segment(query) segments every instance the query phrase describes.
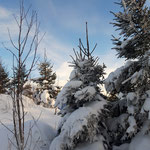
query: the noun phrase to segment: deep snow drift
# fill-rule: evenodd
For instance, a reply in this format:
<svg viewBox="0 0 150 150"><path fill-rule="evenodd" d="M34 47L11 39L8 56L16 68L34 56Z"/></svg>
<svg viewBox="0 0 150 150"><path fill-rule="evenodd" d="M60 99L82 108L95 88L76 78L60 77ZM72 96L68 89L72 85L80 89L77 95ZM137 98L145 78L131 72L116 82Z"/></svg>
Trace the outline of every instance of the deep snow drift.
<svg viewBox="0 0 150 150"><path fill-rule="evenodd" d="M27 113L27 115L25 117L26 121L25 122L25 139L30 133L30 136L26 149L30 148L32 150L48 150L51 142L56 135L56 130L58 122L60 118L56 115L54 115L54 109L49 109L41 107L43 106L38 106L34 104L34 102L30 99L24 96L23 95L23 100L25 108L25 110ZM12 130L13 129L12 118L12 101L11 97L7 95L1 94L0 97L0 121ZM12 150L16 150L12 144L11 145L11 140L13 143L14 139L14 138L11 132L6 129L3 125L0 125L0 149L2 150L6 150L10 149ZM31 132L30 130L31 127Z"/></svg>

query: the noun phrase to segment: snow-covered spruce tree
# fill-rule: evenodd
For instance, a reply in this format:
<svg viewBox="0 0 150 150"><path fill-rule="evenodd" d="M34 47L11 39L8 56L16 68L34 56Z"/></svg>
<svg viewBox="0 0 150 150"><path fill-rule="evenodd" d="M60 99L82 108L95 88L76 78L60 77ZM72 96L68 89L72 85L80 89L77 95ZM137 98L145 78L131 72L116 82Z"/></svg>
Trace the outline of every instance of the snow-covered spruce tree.
<svg viewBox="0 0 150 150"><path fill-rule="evenodd" d="M23 87L25 86L23 86L27 80L27 74L26 65L24 65L20 68L20 70L18 66L14 67L13 72L13 76L11 80L10 81L9 95L10 93L12 95L14 91L14 89L17 90L16 87L18 83L19 79L20 81L20 86L21 84L20 91L21 89L23 96L24 94L24 90L25 90L27 89Z"/></svg>
<svg viewBox="0 0 150 150"><path fill-rule="evenodd" d="M39 64L39 72L41 76L38 80L38 82L41 86L42 93L45 90L47 90L49 94L50 98L56 98L57 93L54 87L54 84L56 79L56 75L53 71L53 67L50 62L50 61L47 60L47 57L45 52L44 56L44 60Z"/></svg>
<svg viewBox="0 0 150 150"><path fill-rule="evenodd" d="M113 103L113 107L111 107L112 111L112 118L108 122L108 126L110 122L109 130L111 131L112 143L115 145L121 145L124 143L129 143L132 141L133 137L140 134L144 136L149 133L150 127L150 120L149 122L150 116L150 31L150 10L145 4L146 0L120 0L119 4L123 7L123 12L114 13L115 19L114 25L120 32L121 37L113 39L115 45L114 49L118 52L118 57L122 58L126 58L126 60L129 60L126 65L119 68L115 71L111 73L108 77L105 82L106 89L108 93L115 94L118 96L119 101Z"/></svg>
<svg viewBox="0 0 150 150"><path fill-rule="evenodd" d="M8 73L5 68L1 60L0 63L0 94L5 93L6 92L8 87L9 87L9 82Z"/></svg>
<svg viewBox="0 0 150 150"><path fill-rule="evenodd" d="M70 79L67 84L66 84L58 95L56 101L55 105L60 109L60 114L62 115L62 119L58 128L58 135L53 141L50 147L50 150L71 150L79 146L79 144L84 143L86 148L86 143L94 143L98 141L99 145L97 148L102 150L107 149L107 143L105 140L107 137L105 125L104 121L105 119L105 115L103 112L104 106L106 102L99 86L103 84L104 75L104 71L105 65L102 66L98 64L98 58L93 58L92 54L96 47L96 45L92 51L90 51L88 38L87 23L86 26L86 31L87 47L85 48L79 38L79 52L74 51L75 55L75 59L71 56L73 60L72 64L70 66L74 68L70 75Z"/></svg>
<svg viewBox="0 0 150 150"><path fill-rule="evenodd" d="M24 84L25 84L26 81L26 77L27 77L27 70L26 70L26 65L23 65L20 70L20 73L19 73L19 67L16 67L14 68L14 77L13 80L11 81L12 83L11 82L12 86L16 86L16 84L18 83L18 76L20 76L21 84L22 85L22 89ZM23 89L22 90L23 90Z"/></svg>

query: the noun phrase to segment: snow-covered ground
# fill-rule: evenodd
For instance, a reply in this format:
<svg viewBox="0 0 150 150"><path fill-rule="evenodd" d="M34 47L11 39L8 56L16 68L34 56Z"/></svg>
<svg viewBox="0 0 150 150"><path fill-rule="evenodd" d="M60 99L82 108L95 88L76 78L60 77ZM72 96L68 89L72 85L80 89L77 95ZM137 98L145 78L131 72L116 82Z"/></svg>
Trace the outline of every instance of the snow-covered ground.
<svg viewBox="0 0 150 150"><path fill-rule="evenodd" d="M25 111L27 112L25 125L25 138L30 133L30 137L28 141L29 141L25 150L29 150L27 149L30 148L30 150L51 150L50 148L50 144L57 134L56 129L60 120L60 116L54 115L54 109L46 108L39 106L35 105L33 101L27 97L23 97L23 99L25 107ZM124 144L120 146L115 146L114 145L113 150L150 150L149 140L150 140L150 134L144 135L146 128L143 128L142 131L133 138L130 144ZM0 121L4 124L11 130L13 130L12 115L12 100L10 96L1 94L0 97ZM11 132L6 129L1 123L0 125L0 150L16 150L16 148L10 143L15 141L15 140ZM76 150L104 150L104 148L102 142L102 137L98 137L100 138L96 141L98 142L90 143L83 143L78 145L75 149ZM29 133L29 129L33 126L32 130ZM147 124L150 124L149 120L148 122L147 120ZM39 120L36 122L37 118Z"/></svg>
<svg viewBox="0 0 150 150"><path fill-rule="evenodd" d="M27 147L30 147L31 150L48 150L49 148L49 146L52 140L56 135L56 130L58 123L60 119L61 118L56 115L54 115L54 109L46 108L41 107L43 106L38 106L34 104L34 102L30 99L26 97L23 97L24 104L26 113L28 114L25 117L26 121L25 122L25 137L27 137L30 128L32 127L32 132L30 132L31 137L29 140ZM11 97L7 95L1 94L0 97L0 121L12 130L13 129L12 112L12 101ZM12 149L10 150L14 150L16 149L12 147L11 141L14 141L14 138L11 132L6 129L1 123L0 125L0 150L7 150Z"/></svg>

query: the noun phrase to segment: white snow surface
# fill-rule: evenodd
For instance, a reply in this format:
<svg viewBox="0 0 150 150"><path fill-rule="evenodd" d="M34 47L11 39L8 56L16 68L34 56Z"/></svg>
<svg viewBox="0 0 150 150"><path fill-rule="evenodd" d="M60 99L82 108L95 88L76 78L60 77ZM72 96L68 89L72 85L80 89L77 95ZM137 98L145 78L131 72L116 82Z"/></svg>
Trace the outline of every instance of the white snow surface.
<svg viewBox="0 0 150 150"><path fill-rule="evenodd" d="M150 119L150 90L148 90L147 92L146 90L147 97L148 98L146 98L141 110L141 113L144 113L146 110L149 114L148 115L148 119Z"/></svg>
<svg viewBox="0 0 150 150"><path fill-rule="evenodd" d="M92 114L97 116L98 114L103 108L106 103L106 101L102 101L104 100L100 101L96 101L92 102L89 104L83 107L81 107L75 111L69 116L64 124L63 124L60 135L54 139L51 145L49 150L61 150L61 144L67 144L68 146L72 145L72 141L71 140L75 135L77 136L79 132L83 130L83 126L86 126L89 118Z"/></svg>
<svg viewBox="0 0 150 150"><path fill-rule="evenodd" d="M59 93L56 100L55 105L56 106L61 109L66 102L67 100L64 98L67 93L69 89L74 89L78 88L83 84L82 81L75 80L71 80L73 81L70 81L65 85L61 91L60 93L59 91Z"/></svg>
<svg viewBox="0 0 150 150"><path fill-rule="evenodd" d="M33 81L29 80L24 84L24 87L28 85L32 86L31 87L31 90L34 91L40 86L39 84Z"/></svg>
<svg viewBox="0 0 150 150"><path fill-rule="evenodd" d="M103 144L102 140L103 142L103 138L100 136L98 140L99 141L93 142L95 143L90 143L86 142L77 146L78 147L73 150L105 150Z"/></svg>
<svg viewBox="0 0 150 150"><path fill-rule="evenodd" d="M107 92L111 92L113 89L114 88L115 88L118 77L119 77L124 69L130 66L133 62L132 61L128 61L125 65L117 69L113 72L111 72L107 78L106 77L104 84L105 82L105 87Z"/></svg>
<svg viewBox="0 0 150 150"><path fill-rule="evenodd" d="M49 96L48 90L44 90L41 95L41 101L45 103L48 103L49 98L50 100L50 94Z"/></svg>
<svg viewBox="0 0 150 150"><path fill-rule="evenodd" d="M137 100L137 98L135 97L137 97L135 93L133 92L131 92L127 94L127 105L128 105L127 109L129 114L134 114L135 112L134 104L136 104Z"/></svg>
<svg viewBox="0 0 150 150"><path fill-rule="evenodd" d="M137 127L136 122L136 121L133 116L129 116L128 120L129 124L129 126L127 130L127 133L129 133L129 135L134 133L136 129L136 125Z"/></svg>
<svg viewBox="0 0 150 150"><path fill-rule="evenodd" d="M150 135L143 135L139 134L135 136L132 140L130 144L123 144L120 146L115 146L114 145L113 150L150 150L150 144L149 143L150 139Z"/></svg>
<svg viewBox="0 0 150 150"><path fill-rule="evenodd" d="M33 136L30 136L29 141L25 150L27 150L30 148L31 150L35 149L36 150L48 150L51 143L51 142L56 135L56 130L60 117L54 115L55 110L53 109L49 109L41 107L43 106L38 106L34 104L34 102L30 99L24 96L23 95L23 100L25 108L25 112L27 112L27 114L25 117L25 137L26 139L29 132L30 127L33 125L32 131L30 134ZM1 94L0 97L0 121L8 127L8 128L13 129L12 112L12 101L11 97L7 95ZM6 129L3 125L0 125L0 149L3 150L9 150L7 149L11 148L11 150L16 150L16 148L14 148L8 139L9 138L14 142L15 140L11 132Z"/></svg>
<svg viewBox="0 0 150 150"><path fill-rule="evenodd" d="M132 101L136 98L136 94L134 92L130 92L129 94L128 92L127 99L128 101Z"/></svg>
<svg viewBox="0 0 150 150"><path fill-rule="evenodd" d="M67 83L64 87L65 88L77 88L81 86L82 85L82 81L77 80L73 80L68 82Z"/></svg>
<svg viewBox="0 0 150 150"><path fill-rule="evenodd" d="M87 65L89 61L86 59L82 60L77 61L78 66L81 68L82 68L86 65Z"/></svg>
<svg viewBox="0 0 150 150"><path fill-rule="evenodd" d="M76 78L78 73L77 69L76 69L72 70L72 72L70 74L69 79L72 80Z"/></svg>
<svg viewBox="0 0 150 150"><path fill-rule="evenodd" d="M114 145L113 150L129 150L129 144L123 144L120 146L115 146Z"/></svg>
<svg viewBox="0 0 150 150"><path fill-rule="evenodd" d="M85 98L85 96L88 96L84 94L89 94L87 95L92 97L96 92L95 88L92 86L88 86L84 88L83 89L76 92L74 96L76 97L74 98L78 98L76 99L81 100Z"/></svg>
<svg viewBox="0 0 150 150"><path fill-rule="evenodd" d="M135 136L129 146L129 150L150 150L150 136L148 135L137 135L136 138Z"/></svg>

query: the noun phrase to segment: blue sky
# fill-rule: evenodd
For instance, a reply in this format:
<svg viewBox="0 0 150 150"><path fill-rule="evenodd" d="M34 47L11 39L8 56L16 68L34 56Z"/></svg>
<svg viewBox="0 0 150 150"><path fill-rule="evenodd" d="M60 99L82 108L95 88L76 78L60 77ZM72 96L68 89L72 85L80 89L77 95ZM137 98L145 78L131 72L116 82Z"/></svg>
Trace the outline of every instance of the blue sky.
<svg viewBox="0 0 150 150"><path fill-rule="evenodd" d="M96 42L98 45L95 51L95 55L100 57L100 63L105 63L107 67L106 72L108 73L113 70L120 66L124 63L124 59L117 59L115 55L115 51L111 50L113 46L111 40L111 35L116 34L115 30L109 22L112 22L113 16L110 11L118 12L119 7L113 3L117 0L25 0L25 7L27 8L31 3L32 9L36 10L38 14L38 18L41 23L41 27L40 29L42 33L46 32L46 34L40 45L38 53L42 59L44 49L46 49L48 57L54 65L54 70L59 78L59 82L62 86L68 78L69 74L71 70L68 66L67 62L71 61L70 54L73 54L72 50L73 48L77 49L78 39L81 38L85 43L85 22L88 21L89 37L90 43L92 48ZM9 45L8 39L7 28L9 28L14 39L17 35L17 29L12 15L18 13L19 7L19 0L0 0L0 42L5 42ZM3 60L9 69L11 68L12 59L8 52L4 51L2 45L0 45L0 56ZM33 76L36 76L36 71Z"/></svg>

